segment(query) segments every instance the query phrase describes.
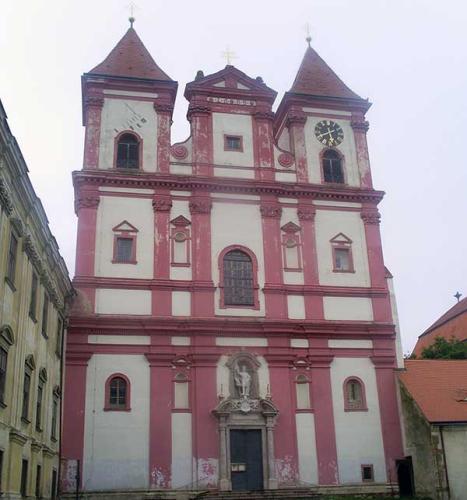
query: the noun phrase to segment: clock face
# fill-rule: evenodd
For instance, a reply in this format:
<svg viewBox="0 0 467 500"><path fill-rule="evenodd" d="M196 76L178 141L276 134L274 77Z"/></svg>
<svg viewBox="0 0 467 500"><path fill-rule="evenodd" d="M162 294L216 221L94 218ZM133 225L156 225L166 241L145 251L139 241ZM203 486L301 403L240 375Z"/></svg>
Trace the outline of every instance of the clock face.
<svg viewBox="0 0 467 500"><path fill-rule="evenodd" d="M315 130L315 134L318 141L327 146L337 146L343 142L344 138L344 134L342 129L336 122L329 120L323 120L316 125Z"/></svg>

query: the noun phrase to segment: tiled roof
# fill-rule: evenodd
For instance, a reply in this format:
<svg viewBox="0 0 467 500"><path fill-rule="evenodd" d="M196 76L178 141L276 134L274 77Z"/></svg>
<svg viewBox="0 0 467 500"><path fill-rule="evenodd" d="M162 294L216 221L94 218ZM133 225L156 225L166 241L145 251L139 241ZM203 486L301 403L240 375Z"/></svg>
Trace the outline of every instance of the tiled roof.
<svg viewBox="0 0 467 500"><path fill-rule="evenodd" d="M443 315L425 331L422 335L424 335L435 329L439 327L443 324L458 316L463 313L467 312L467 297L457 303ZM466 329L464 338L467 338L467 331Z"/></svg>
<svg viewBox="0 0 467 500"><path fill-rule="evenodd" d="M306 51L303 59L290 92L311 95L342 98L361 99L357 94L350 90L310 45Z"/></svg>
<svg viewBox="0 0 467 500"><path fill-rule="evenodd" d="M104 75L158 80L173 81L156 63L133 28L129 28L123 37L102 63L93 68L89 73Z"/></svg>
<svg viewBox="0 0 467 500"><path fill-rule="evenodd" d="M405 360L405 367L406 371L398 372L399 378L429 422L433 423L450 422L467 422L467 360Z"/></svg>

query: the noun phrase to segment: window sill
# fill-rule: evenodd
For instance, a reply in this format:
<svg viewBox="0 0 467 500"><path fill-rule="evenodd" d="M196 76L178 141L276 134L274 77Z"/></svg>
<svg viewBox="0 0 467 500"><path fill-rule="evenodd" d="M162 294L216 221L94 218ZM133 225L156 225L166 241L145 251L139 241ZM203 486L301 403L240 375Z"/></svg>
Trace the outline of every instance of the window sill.
<svg viewBox="0 0 467 500"><path fill-rule="evenodd" d="M36 432L42 433L43 431L43 429L37 426L36 427Z"/></svg>
<svg viewBox="0 0 467 500"><path fill-rule="evenodd" d="M191 264L189 263L171 263L171 266L174 267L191 267Z"/></svg>
<svg viewBox="0 0 467 500"><path fill-rule="evenodd" d="M131 410L131 408L118 408L104 407L103 411L108 412L130 412Z"/></svg>
<svg viewBox="0 0 467 500"><path fill-rule="evenodd" d="M304 270L301 268L284 268L284 271L287 272L298 272L300 273Z"/></svg>
<svg viewBox="0 0 467 500"><path fill-rule="evenodd" d="M344 411L347 412L367 412L368 410L368 408L363 408L355 409L345 408Z"/></svg>
<svg viewBox="0 0 467 500"><path fill-rule="evenodd" d="M34 314L32 314L34 313L30 311L29 314L30 319L35 323L37 323L37 320Z"/></svg>
<svg viewBox="0 0 467 500"><path fill-rule="evenodd" d="M258 306L252 305L230 305L220 304L219 307L221 309L235 309L254 310L259 310L260 308L258 304Z"/></svg>
<svg viewBox="0 0 467 500"><path fill-rule="evenodd" d="M123 261L111 260L112 264L126 264L137 265L137 261Z"/></svg>
<svg viewBox="0 0 467 500"><path fill-rule="evenodd" d="M333 269L334 274L335 273L346 274L354 274L357 272L354 270L343 270Z"/></svg>
<svg viewBox="0 0 467 500"><path fill-rule="evenodd" d="M299 409L295 409L295 413L314 413L314 409L310 408L303 408Z"/></svg>
<svg viewBox="0 0 467 500"><path fill-rule="evenodd" d="M47 333L42 330L41 331L42 335L47 341L49 337L48 337Z"/></svg>
<svg viewBox="0 0 467 500"><path fill-rule="evenodd" d="M31 423L27 418L23 417L21 417L21 420L24 424L29 425Z"/></svg>
<svg viewBox="0 0 467 500"><path fill-rule="evenodd" d="M173 408L172 411L172 413L192 413L192 409L190 408Z"/></svg>
<svg viewBox="0 0 467 500"><path fill-rule="evenodd" d="M59 440L55 437L51 437L51 441L54 443L55 443Z"/></svg>
<svg viewBox="0 0 467 500"><path fill-rule="evenodd" d="M0 401L0 409L6 409L7 407L7 405L2 401Z"/></svg>
<svg viewBox="0 0 467 500"><path fill-rule="evenodd" d="M16 292L16 289L13 283L9 277L5 276L5 281L9 286L13 292Z"/></svg>

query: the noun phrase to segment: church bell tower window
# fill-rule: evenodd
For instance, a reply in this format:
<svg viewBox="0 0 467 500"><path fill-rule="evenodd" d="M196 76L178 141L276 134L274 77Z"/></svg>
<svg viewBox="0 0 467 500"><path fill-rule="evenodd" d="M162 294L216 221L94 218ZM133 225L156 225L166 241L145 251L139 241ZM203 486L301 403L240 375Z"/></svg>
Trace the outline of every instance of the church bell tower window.
<svg viewBox="0 0 467 500"><path fill-rule="evenodd" d="M243 137L240 136L224 135L224 147L225 151L230 151L243 152Z"/></svg>
<svg viewBox="0 0 467 500"><path fill-rule="evenodd" d="M323 176L324 182L329 183L345 183L342 161L342 159L338 152L332 149L327 149L322 156L322 162Z"/></svg>
<svg viewBox="0 0 467 500"><path fill-rule="evenodd" d="M116 168L136 169L140 169L140 142L135 134L125 133L118 138L117 149Z"/></svg>

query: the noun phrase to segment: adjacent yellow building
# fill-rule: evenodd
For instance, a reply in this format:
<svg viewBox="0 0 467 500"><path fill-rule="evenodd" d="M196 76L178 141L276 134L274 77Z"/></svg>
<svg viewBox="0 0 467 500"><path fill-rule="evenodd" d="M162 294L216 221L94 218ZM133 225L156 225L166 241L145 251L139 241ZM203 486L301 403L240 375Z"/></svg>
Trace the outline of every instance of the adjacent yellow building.
<svg viewBox="0 0 467 500"><path fill-rule="evenodd" d="M0 490L5 498L33 497L52 498L56 497L59 480L59 450L62 383L62 357L67 311L73 295L73 291L66 266L59 252L58 245L49 228L47 218L41 203L35 193L28 175L28 170L18 145L8 126L6 113L0 100Z"/></svg>

